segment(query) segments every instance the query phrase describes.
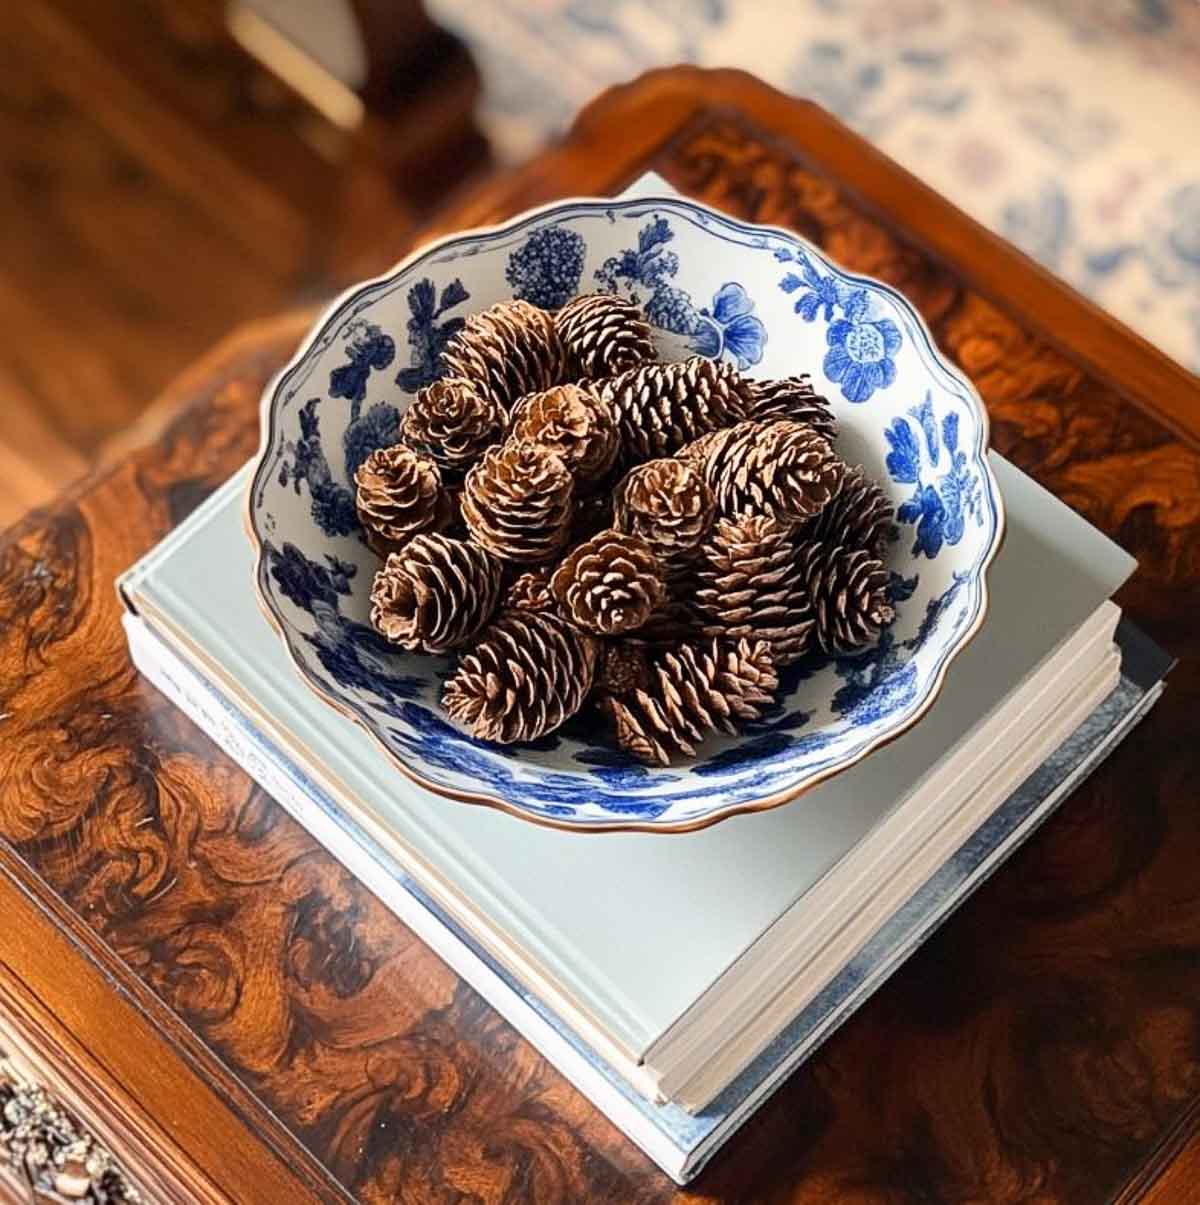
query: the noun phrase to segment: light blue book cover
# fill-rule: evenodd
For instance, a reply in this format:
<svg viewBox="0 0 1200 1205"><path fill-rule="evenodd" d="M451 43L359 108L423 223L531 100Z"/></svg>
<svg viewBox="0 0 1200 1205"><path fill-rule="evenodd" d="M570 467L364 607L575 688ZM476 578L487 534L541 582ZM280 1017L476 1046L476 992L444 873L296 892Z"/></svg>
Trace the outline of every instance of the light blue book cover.
<svg viewBox="0 0 1200 1205"><path fill-rule="evenodd" d="M489 810L449 803L399 779L360 731L304 688L248 588L252 558L239 521L241 480L235 479L123 579L123 594L185 656L139 654L139 663L213 734L224 724L226 747L311 828L317 812L350 852L337 854L416 928L414 904L431 923L421 934L470 980L672 1176L687 1179L795 1064L877 986L1041 817L1154 697L1150 672L1140 684L1127 676L1098 712L868 942L854 959L730 1086L698 1115L646 1100L590 1045L559 1020L558 1010L476 937L468 912L450 913L426 886L454 878L456 893L503 924L519 925L522 938L579 997L603 983L597 1013L616 1000L611 1016L636 1044L650 1040L761 931L792 904L894 804L900 784L912 782L1113 590L1132 564L1115 546L1018 472L996 460L1011 519L1008 537L993 572L993 613L925 721L896 744L806 798L806 805L735 819L696 834L579 836L538 828ZM1032 581L1039 582L1042 615L1055 617L1031 632L1023 603ZM275 733L247 717L238 697L256 699L260 711L283 718ZM374 809L368 818L323 778L335 779ZM402 835L406 859L376 836L387 829ZM643 923L650 903L656 924Z"/></svg>

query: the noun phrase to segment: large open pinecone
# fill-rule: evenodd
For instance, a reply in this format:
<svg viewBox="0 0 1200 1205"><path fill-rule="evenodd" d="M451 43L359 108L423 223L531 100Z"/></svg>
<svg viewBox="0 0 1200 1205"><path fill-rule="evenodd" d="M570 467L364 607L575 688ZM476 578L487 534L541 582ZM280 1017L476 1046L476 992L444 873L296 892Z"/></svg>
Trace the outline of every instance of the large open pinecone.
<svg viewBox="0 0 1200 1205"><path fill-rule="evenodd" d="M679 458L660 458L635 467L623 478L615 493L613 527L643 538L657 552L665 576L674 576L685 570L711 527L715 509L714 501L701 469Z"/></svg>
<svg viewBox="0 0 1200 1205"><path fill-rule="evenodd" d="M490 448L466 476L461 502L462 516L472 537L495 556L521 563L536 563L550 559L563 547L569 532L573 501L573 478L560 457L545 447L527 442L513 441Z"/></svg>
<svg viewBox="0 0 1200 1205"><path fill-rule="evenodd" d="M373 451L359 467L355 475L357 512L371 547L381 555L398 550L414 536L423 531L440 529L448 523L453 509L449 497L442 487L439 470L432 459L401 444Z"/></svg>
<svg viewBox="0 0 1200 1205"><path fill-rule="evenodd" d="M503 612L486 630L473 650L463 655L457 670L445 685L442 702L451 718L480 739L505 743L534 740L558 726L578 710L592 687L600 644L599 639L579 631L557 615L518 610Z"/></svg>
<svg viewBox="0 0 1200 1205"><path fill-rule="evenodd" d="M808 425L830 442L837 436L838 425L827 398L814 392L809 374L774 380L749 381L750 393L749 417L761 421L776 419L787 419Z"/></svg>
<svg viewBox="0 0 1200 1205"><path fill-rule="evenodd" d="M597 483L611 469L619 450L619 437L614 413L610 405L592 392L575 384L564 384L523 398L514 406L509 427L509 438L530 441L549 448L560 455L580 486L586 487Z"/></svg>
<svg viewBox="0 0 1200 1205"><path fill-rule="evenodd" d="M654 550L639 537L609 529L599 533L574 549L556 569L551 579L551 590L569 619L582 628L605 635L631 631L642 625L665 596L664 583Z"/></svg>
<svg viewBox="0 0 1200 1205"><path fill-rule="evenodd" d="M451 338L441 356L446 375L466 378L481 392L507 411L522 395L547 389L564 380L565 354L552 315L525 301L518 300L498 303L467 318L464 326Z"/></svg>
<svg viewBox="0 0 1200 1205"><path fill-rule="evenodd" d="M869 476L861 466L850 466L845 473L841 489L836 497L814 518L805 524L800 535L803 540L818 540L851 549L860 549L881 560L893 533L894 507L877 482Z"/></svg>
<svg viewBox="0 0 1200 1205"><path fill-rule="evenodd" d="M495 611L500 591L501 563L479 546L436 534L421 534L414 537L400 552L391 554L376 575L371 593L371 622L381 634L404 649L440 654L466 643L486 625Z"/></svg>
<svg viewBox="0 0 1200 1205"><path fill-rule="evenodd" d="M772 420L766 423L751 420L705 436L683 450L682 457L694 464L702 464L705 478L713 493L719 514L730 518L743 512L764 513L793 524L820 512L840 490L845 467L827 442L810 427L788 420Z"/></svg>
<svg viewBox="0 0 1200 1205"><path fill-rule="evenodd" d="M575 377L597 379L613 376L655 359L655 351L650 327L638 306L607 292L578 296L561 308L555 316L555 321L567 355L569 374Z"/></svg>
<svg viewBox="0 0 1200 1205"><path fill-rule="evenodd" d="M403 442L435 461L443 474L457 477L468 470L481 456L487 447L501 439L505 420L504 412L491 397L481 394L471 382L460 378L447 377L420 390L402 416L400 432Z"/></svg>
<svg viewBox="0 0 1200 1205"><path fill-rule="evenodd" d="M709 642L682 645L658 655L653 664L650 685L622 697L606 695L601 704L613 719L618 746L643 762L666 765L677 753L694 757L697 745L712 731L736 732L736 722L758 718L777 687L778 679L765 642L715 639Z"/></svg>
<svg viewBox="0 0 1200 1205"><path fill-rule="evenodd" d="M822 650L831 654L853 650L874 641L883 627L894 619L894 610L887 596L888 572L882 563L861 549L849 550L811 540L798 546L797 560L814 620L813 639Z"/></svg>
<svg viewBox="0 0 1200 1205"><path fill-rule="evenodd" d="M746 416L750 396L745 382L730 364L694 356L686 361L670 363L649 363L601 383L600 392L616 409L622 439L623 453L627 463L669 456L705 433L727 427Z"/></svg>
<svg viewBox="0 0 1200 1205"><path fill-rule="evenodd" d="M809 646L814 624L801 563L797 562L797 545L791 526L763 514L743 514L731 519L719 519L702 549L695 570L694 607L703 619L705 633L766 641L776 667L784 667L798 660Z"/></svg>

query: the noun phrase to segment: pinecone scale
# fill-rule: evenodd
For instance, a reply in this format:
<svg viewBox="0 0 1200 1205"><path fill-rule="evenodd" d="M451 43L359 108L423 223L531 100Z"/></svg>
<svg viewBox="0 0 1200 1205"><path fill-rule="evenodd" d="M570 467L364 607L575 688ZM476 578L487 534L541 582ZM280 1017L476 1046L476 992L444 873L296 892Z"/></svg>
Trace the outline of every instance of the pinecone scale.
<svg viewBox="0 0 1200 1205"><path fill-rule="evenodd" d="M467 319L464 326L448 342L441 356L446 376L465 378L481 393L506 411L521 397L529 393L544 391L564 380L565 354L552 315L527 302L519 300L499 303Z"/></svg>
<svg viewBox="0 0 1200 1205"><path fill-rule="evenodd" d="M465 655L443 690L443 704L449 716L479 739L504 743L534 740L558 727L581 707L592 686L600 645L596 638L581 632L556 615L523 611L505 611L484 631L477 645Z"/></svg>
<svg viewBox="0 0 1200 1205"><path fill-rule="evenodd" d="M433 460L401 444L371 452L355 473L357 512L371 547L383 556L402 547L418 533L445 527L452 517L453 507L449 497L442 487L440 472Z"/></svg>
<svg viewBox="0 0 1200 1205"><path fill-rule="evenodd" d="M814 620L791 526L764 515L743 514L734 519L719 519L696 567L694 602L706 633L765 641L776 667L788 666L803 656L811 642Z"/></svg>
<svg viewBox="0 0 1200 1205"><path fill-rule="evenodd" d="M489 449L467 475L461 501L462 517L473 539L499 558L520 563L535 563L549 560L560 551L568 537L573 505L573 478L560 457L544 447L527 442L513 441Z"/></svg>
<svg viewBox="0 0 1200 1205"><path fill-rule="evenodd" d="M561 308L555 316L555 322L567 356L569 371L580 378L594 380L611 377L653 360L655 351L650 327L643 317L639 307L611 294L595 293L578 296Z"/></svg>
<svg viewBox="0 0 1200 1205"><path fill-rule="evenodd" d="M791 524L807 519L824 509L840 490L845 467L827 441L809 427L789 420L772 420L766 423L750 420L706 436L683 449L683 458L701 466L720 515L731 518L743 513L762 513Z"/></svg>
<svg viewBox="0 0 1200 1205"><path fill-rule="evenodd" d="M678 458L665 458L647 462L630 470L618 486L614 500L614 527L644 539L656 551L666 576L675 576L686 569L708 532L714 518L715 506L711 491L698 467Z"/></svg>
<svg viewBox="0 0 1200 1205"><path fill-rule="evenodd" d="M386 638L406 650L440 654L465 644L487 624L498 602L501 579L501 564L478 546L436 534L422 534L413 538L400 552L391 554L376 576L371 593L371 618L373 626Z"/></svg>
<svg viewBox="0 0 1200 1205"><path fill-rule="evenodd" d="M652 764L667 765L677 755L695 756L698 745L713 731L736 732L736 723L758 718L779 683L765 644L716 638L704 644L684 644L662 654L653 664L650 685L622 697L607 695L601 704L612 720L618 745L638 760Z"/></svg>
<svg viewBox="0 0 1200 1205"><path fill-rule="evenodd" d="M894 609L888 598L889 573L881 562L862 549L846 550L833 545L813 541L800 545L797 556L814 621L813 640L825 652L831 654L852 651L876 640L883 628L894 620Z"/></svg>
<svg viewBox="0 0 1200 1205"><path fill-rule="evenodd" d="M601 383L601 394L616 410L627 461L639 461L671 455L699 437L743 419L748 411L748 389L739 374L729 364L695 356L682 362L645 364Z"/></svg>
<svg viewBox="0 0 1200 1205"><path fill-rule="evenodd" d="M561 564L551 577L550 590L569 619L583 629L605 635L612 635L640 628L663 599L665 587L653 550L644 540L609 528L579 545Z"/></svg>
<svg viewBox="0 0 1200 1205"><path fill-rule="evenodd" d="M784 419L805 424L829 442L834 440L838 432L838 425L827 398L814 392L809 374L774 380L749 382L750 392L749 417L759 421Z"/></svg>

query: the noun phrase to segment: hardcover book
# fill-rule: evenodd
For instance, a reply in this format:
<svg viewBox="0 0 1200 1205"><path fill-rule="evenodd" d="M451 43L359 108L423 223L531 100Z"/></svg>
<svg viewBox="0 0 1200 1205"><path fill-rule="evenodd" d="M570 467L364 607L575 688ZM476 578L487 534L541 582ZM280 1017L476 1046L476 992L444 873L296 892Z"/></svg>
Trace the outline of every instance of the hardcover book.
<svg viewBox="0 0 1200 1205"><path fill-rule="evenodd" d="M911 733L788 806L688 834L571 834L428 794L401 776L359 727L330 709L302 683L253 597L250 548L241 529L242 473L121 579L131 649L138 666L674 1178L687 1180L783 1078L817 1046L1053 808L1153 703L1169 662L1106 602L1133 562L1107 539L1000 458L992 459L1010 514L1008 537L991 572L992 606L987 622L948 677L942 697ZM1040 622L1031 625L1024 602L1036 582Z"/></svg>

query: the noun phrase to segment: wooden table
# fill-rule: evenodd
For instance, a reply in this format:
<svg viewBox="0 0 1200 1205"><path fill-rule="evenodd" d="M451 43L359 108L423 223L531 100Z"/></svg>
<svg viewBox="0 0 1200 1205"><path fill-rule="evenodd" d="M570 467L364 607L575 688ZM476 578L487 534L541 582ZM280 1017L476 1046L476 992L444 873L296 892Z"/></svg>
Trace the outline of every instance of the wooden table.
<svg viewBox="0 0 1200 1205"><path fill-rule="evenodd" d="M740 74L677 70L652 75L595 101L565 143L443 217L442 230L492 220L559 195L613 192L650 167L684 191L741 216L798 229L848 267L902 287L987 400L997 448L1138 555L1141 567L1118 601L1181 660L1162 704L1055 818L775 1096L689 1190L681 1193L400 924L130 669L111 581L255 450L258 391L301 334L302 318L256 327L206 360L174 390L186 404L156 442L22 522L0 546L0 1030L159 1195L182 1200L538 1201L1067 1202L1197 1200L1200 1070L1200 384L825 116Z"/></svg>

